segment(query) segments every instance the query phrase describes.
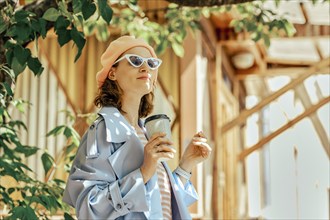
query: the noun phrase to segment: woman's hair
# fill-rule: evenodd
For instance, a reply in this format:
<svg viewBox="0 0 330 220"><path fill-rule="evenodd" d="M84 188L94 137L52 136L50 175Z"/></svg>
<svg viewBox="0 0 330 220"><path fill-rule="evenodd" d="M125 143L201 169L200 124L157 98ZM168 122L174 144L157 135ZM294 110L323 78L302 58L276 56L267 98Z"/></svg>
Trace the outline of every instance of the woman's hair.
<svg viewBox="0 0 330 220"><path fill-rule="evenodd" d="M120 112L125 113L122 109L122 98L123 92L122 90L116 82L108 78L107 77L105 81L99 90L97 95L94 101L94 104L98 107L108 107L113 106L111 107L116 107ZM153 108L153 103L154 95L153 91L143 96L141 99L139 110L139 117L142 118L146 117L146 116L152 112Z"/></svg>

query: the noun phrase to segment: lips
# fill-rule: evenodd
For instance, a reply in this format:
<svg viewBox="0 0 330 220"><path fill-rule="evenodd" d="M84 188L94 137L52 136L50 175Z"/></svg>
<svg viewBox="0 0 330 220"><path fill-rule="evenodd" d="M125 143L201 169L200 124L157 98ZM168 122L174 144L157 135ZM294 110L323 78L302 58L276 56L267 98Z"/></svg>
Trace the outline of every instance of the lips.
<svg viewBox="0 0 330 220"><path fill-rule="evenodd" d="M147 76L145 77L140 77L136 79L145 79L143 80L151 79Z"/></svg>
<svg viewBox="0 0 330 220"><path fill-rule="evenodd" d="M144 75L137 78L138 79L147 80L151 78L151 76L149 73L148 75Z"/></svg>

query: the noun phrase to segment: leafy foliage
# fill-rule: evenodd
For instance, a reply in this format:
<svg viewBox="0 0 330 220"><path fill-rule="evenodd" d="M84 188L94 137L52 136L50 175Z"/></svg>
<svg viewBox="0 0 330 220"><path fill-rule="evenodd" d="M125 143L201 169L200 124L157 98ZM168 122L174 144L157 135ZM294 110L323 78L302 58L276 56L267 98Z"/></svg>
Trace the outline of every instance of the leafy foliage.
<svg viewBox="0 0 330 220"><path fill-rule="evenodd" d="M263 8L263 1L259 1L249 5L238 5L232 8L237 11L241 17L241 19L233 20L231 24L235 29L236 32L240 32L244 31L251 34L252 40L257 41L262 39L266 46L270 46L270 37L274 36L285 35L290 37L294 35L296 31L292 23L291 23L283 16L279 16L271 10ZM278 5L279 1L274 2Z"/></svg>
<svg viewBox="0 0 330 220"><path fill-rule="evenodd" d="M36 179L34 171L25 164L25 159L37 153L40 149L34 146L23 145L19 137L22 132L27 132L25 124L19 120L14 120L9 113L7 104L1 101L0 106L0 173L1 179L5 178L18 183L13 187L9 188L5 185L6 181L0 181L0 193L2 202L7 205L10 211L8 219L48 219L47 216L52 215L60 211L64 211L64 217L67 219L72 219L69 213L70 208L61 201L65 182L58 179L51 179L45 182ZM71 125L66 125L49 132L48 136L62 134L54 131L62 130L67 140L69 150L65 152L67 162L70 164L72 159L72 154L77 148L80 138ZM10 108L14 108L24 114L25 108L30 104L22 100L13 98L13 91L5 82L0 84L0 88L4 89L6 95L11 98L9 105ZM41 159L45 172L46 176L56 167L55 161L51 155L46 152L43 152ZM6 74L11 72L5 69ZM14 193L17 196L13 197ZM18 199L13 198L18 197Z"/></svg>
<svg viewBox="0 0 330 220"><path fill-rule="evenodd" d="M195 8L187 7L181 7L175 4L170 4L165 10L165 21L162 23L158 23L149 19L147 15L139 6L136 1L113 1L108 4L106 0L74 0L70 1L59 1L56 8L52 6L46 10L42 17L37 17L35 13L24 10L15 10L12 6L8 5L5 9L1 10L0 22L0 33L6 40L5 48L6 50L6 59L9 66L14 72L16 76L24 70L27 66L37 75L42 74L43 68L37 57L34 57L29 49L24 46L29 42L35 40L40 36L46 38L47 26L52 25L57 36L59 45L62 46L72 41L77 48L77 53L75 61L79 58L86 42L85 36L96 33L99 40L107 40L110 35L109 30L109 25L112 27L119 27L123 34L129 34L144 38L146 40L155 47L157 53L161 53L165 51L167 47L171 47L177 55L182 57L184 53L182 45L189 29L194 30L199 29L199 21L202 15L207 16L214 11L219 12L233 9L230 7ZM261 6L261 1L238 5L232 8L240 12L241 19L234 21L233 24L237 32L244 31L252 33L252 38L257 41L263 39L268 45L270 34L277 31L277 29L283 29L289 35L294 34L294 28L286 19L282 18L271 20L269 15L271 11L263 10Z"/></svg>

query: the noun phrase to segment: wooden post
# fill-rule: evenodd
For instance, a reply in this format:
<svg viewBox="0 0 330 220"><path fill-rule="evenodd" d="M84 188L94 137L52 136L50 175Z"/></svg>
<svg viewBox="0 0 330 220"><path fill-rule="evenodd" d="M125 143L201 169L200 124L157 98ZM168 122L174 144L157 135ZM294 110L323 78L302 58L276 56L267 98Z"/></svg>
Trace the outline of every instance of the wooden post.
<svg viewBox="0 0 330 220"><path fill-rule="evenodd" d="M221 141L219 131L220 133L220 104L219 106L220 83L222 71L221 64L222 66L221 53L221 45L218 44L216 48L216 55L215 68L211 72L209 79L210 94L211 106L212 131L212 136L214 140L214 148L212 154L214 155L213 164L213 176L212 193L213 197L212 199L213 219L217 219L221 218L222 209L220 211L220 204L222 204L222 200L220 195L219 186L219 170L218 166L219 156L220 150L219 149L221 145Z"/></svg>

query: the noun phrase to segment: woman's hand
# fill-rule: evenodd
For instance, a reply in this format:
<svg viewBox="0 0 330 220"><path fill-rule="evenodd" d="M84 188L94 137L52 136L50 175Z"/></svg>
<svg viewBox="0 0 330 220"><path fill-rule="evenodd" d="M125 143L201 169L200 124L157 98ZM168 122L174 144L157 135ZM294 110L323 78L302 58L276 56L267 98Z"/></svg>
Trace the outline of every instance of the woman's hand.
<svg viewBox="0 0 330 220"><path fill-rule="evenodd" d="M190 173L195 166L199 163L207 159L209 156L212 150L208 143L206 138L202 131L197 133L197 135L196 133L187 147L181 159L179 166L186 171Z"/></svg>
<svg viewBox="0 0 330 220"><path fill-rule="evenodd" d="M173 159L176 152L175 148L169 147L174 144L168 139L166 137L165 139L166 133L156 133L150 138L144 149L144 160L142 165L140 168L143 177L144 183L148 182L152 176L153 176L156 171L157 167L157 163L160 158L162 158Z"/></svg>

